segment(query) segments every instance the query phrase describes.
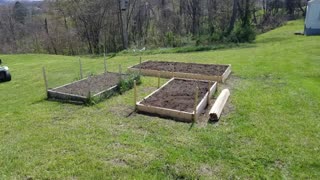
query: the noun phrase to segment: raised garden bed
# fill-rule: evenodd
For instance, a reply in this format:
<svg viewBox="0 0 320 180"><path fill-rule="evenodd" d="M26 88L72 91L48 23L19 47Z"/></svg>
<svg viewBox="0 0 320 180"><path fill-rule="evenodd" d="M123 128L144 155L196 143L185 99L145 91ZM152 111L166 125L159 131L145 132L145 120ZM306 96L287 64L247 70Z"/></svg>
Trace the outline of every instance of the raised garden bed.
<svg viewBox="0 0 320 180"><path fill-rule="evenodd" d="M205 64L187 63L175 62L153 61L147 61L142 63L128 68L129 72L138 72L144 75L149 76L153 76L157 77L160 76L164 78L169 78L176 77L192 79L207 80L211 81L224 82L229 76L231 72L231 65L227 65Z"/></svg>
<svg viewBox="0 0 320 180"><path fill-rule="evenodd" d="M187 79L173 78L165 84L160 88L136 104L136 108L138 112L156 115L167 118L171 118L175 120L187 122L193 122L204 110L208 104L208 100L215 92L217 87L217 83L212 81L203 81ZM196 104L195 102L196 98L195 98L198 86L198 96Z"/></svg>
<svg viewBox="0 0 320 180"><path fill-rule="evenodd" d="M47 92L48 98L50 100L54 100L58 101L79 104L86 104L94 102L98 102L104 99L111 97L115 93L132 88L134 80L140 81L140 76L122 74L116 73L112 73L108 72L100 75L90 77L61 86L53 89L49 89ZM120 87L121 85L127 86L129 87Z"/></svg>

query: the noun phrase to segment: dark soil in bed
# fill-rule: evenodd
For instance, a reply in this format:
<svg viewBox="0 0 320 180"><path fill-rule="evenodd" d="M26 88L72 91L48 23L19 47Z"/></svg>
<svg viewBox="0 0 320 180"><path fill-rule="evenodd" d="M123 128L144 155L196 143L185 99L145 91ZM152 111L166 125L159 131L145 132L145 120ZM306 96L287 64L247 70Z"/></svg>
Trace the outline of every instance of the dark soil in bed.
<svg viewBox="0 0 320 180"><path fill-rule="evenodd" d="M146 69L162 71L176 72L187 73L201 74L205 75L218 76L222 76L228 67L227 65L223 65L205 64L188 63L174 62L154 61L148 61L141 64L135 66L132 68L142 69Z"/></svg>
<svg viewBox="0 0 320 180"><path fill-rule="evenodd" d="M73 83L56 89L54 89L54 91L71 94L75 95L86 96L89 94L89 90L91 93L91 95L93 95L117 85L118 84L120 79L120 75L117 73L107 73L101 75L90 77L86 79L79 81ZM125 75L122 75L122 78L125 78Z"/></svg>
<svg viewBox="0 0 320 180"><path fill-rule="evenodd" d="M196 89L197 85L199 88L199 92L198 101L197 103L198 105L208 91L208 82L192 80L189 80L175 79L168 84L163 88L154 94L150 97L142 101L141 104L149 106L161 107L164 108L177 110L181 111L190 112L190 113L194 111L195 97ZM212 86L212 81L211 84Z"/></svg>

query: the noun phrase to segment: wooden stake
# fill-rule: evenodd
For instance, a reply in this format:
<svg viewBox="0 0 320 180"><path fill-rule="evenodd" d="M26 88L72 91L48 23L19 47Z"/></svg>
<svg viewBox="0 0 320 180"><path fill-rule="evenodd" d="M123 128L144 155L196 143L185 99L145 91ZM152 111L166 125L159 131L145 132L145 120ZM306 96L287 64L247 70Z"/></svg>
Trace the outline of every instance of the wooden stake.
<svg viewBox="0 0 320 180"><path fill-rule="evenodd" d="M142 67L141 69L142 63L142 57L140 56L139 70L139 75L141 75L141 71Z"/></svg>
<svg viewBox="0 0 320 180"><path fill-rule="evenodd" d="M45 67L43 67L43 74L45 85L46 91L46 95L48 92L48 83L46 73Z"/></svg>
<svg viewBox="0 0 320 180"><path fill-rule="evenodd" d="M136 80L134 80L134 106L136 110L137 95L137 89L136 84Z"/></svg>
<svg viewBox="0 0 320 180"><path fill-rule="evenodd" d="M210 120L214 121L218 121L219 120L224 107L230 95L230 91L228 89L224 89L219 96L213 106L209 113L210 117Z"/></svg>
<svg viewBox="0 0 320 180"><path fill-rule="evenodd" d="M174 65L172 65L172 78L174 78Z"/></svg>
<svg viewBox="0 0 320 180"><path fill-rule="evenodd" d="M105 61L107 61L106 57L106 53L104 53L104 72L107 73L107 62Z"/></svg>
<svg viewBox="0 0 320 180"><path fill-rule="evenodd" d="M120 81L122 80L122 67L123 66L119 65L119 69Z"/></svg>
<svg viewBox="0 0 320 180"><path fill-rule="evenodd" d="M195 93L195 97L194 112L194 120L192 121L197 122L197 112L198 98L199 92L199 88L197 85Z"/></svg>
<svg viewBox="0 0 320 180"><path fill-rule="evenodd" d="M81 58L79 58L80 72L80 78L83 79L83 74L82 65Z"/></svg>
<svg viewBox="0 0 320 180"><path fill-rule="evenodd" d="M160 71L158 74L158 88L160 88Z"/></svg>

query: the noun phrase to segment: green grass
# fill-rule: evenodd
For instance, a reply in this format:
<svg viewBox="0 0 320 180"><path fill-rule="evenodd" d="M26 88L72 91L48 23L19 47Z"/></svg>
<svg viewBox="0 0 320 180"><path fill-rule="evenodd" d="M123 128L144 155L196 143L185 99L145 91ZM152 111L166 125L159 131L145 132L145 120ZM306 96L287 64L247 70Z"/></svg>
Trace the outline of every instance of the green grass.
<svg viewBox="0 0 320 180"><path fill-rule="evenodd" d="M197 125L190 129L190 124L180 123L159 118L136 114L126 117L133 109L133 90L90 107L50 102L45 100L44 82L42 78L42 66L47 66L49 86L54 87L78 79L78 60L74 57L29 54L25 55L0 55L12 71L13 82L0 84L0 179L24 179L28 177L35 179L107 179L111 178L130 179L196 178L225 179L318 179L320 175L320 81L320 37L294 36L293 32L303 29L303 21L294 21L280 28L259 36L255 43L248 47L241 47L212 51L181 54L163 54L142 56L144 60L149 59L190 62L232 64L233 68L231 97L232 111L217 124L209 124L205 127ZM118 65L122 63L123 69L139 62L138 56L116 56L107 63L110 71L118 71ZM83 58L83 64L86 74L103 72L103 58ZM157 88L157 78L143 77L143 84L138 87L139 100Z"/></svg>
<svg viewBox="0 0 320 180"><path fill-rule="evenodd" d="M164 54L181 53L200 52L205 51L218 50L230 48L238 47L241 45L240 44L234 43L218 43L220 44L210 45L188 46L179 47L171 48L164 48L148 49L144 51L136 50L135 52L132 50L125 50L120 52L115 55L118 55L123 56L123 55L127 56L129 55L134 56L149 55ZM241 44L242 48L243 47L248 47L252 44L247 44L249 43L245 44ZM116 56L114 55L114 53L112 57Z"/></svg>

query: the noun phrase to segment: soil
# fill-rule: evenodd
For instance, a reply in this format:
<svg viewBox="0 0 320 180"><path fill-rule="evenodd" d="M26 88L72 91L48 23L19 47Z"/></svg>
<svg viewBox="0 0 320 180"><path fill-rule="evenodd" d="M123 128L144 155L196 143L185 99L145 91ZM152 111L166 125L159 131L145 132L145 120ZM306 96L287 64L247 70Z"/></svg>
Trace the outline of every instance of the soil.
<svg viewBox="0 0 320 180"><path fill-rule="evenodd" d="M222 76L225 71L227 70L228 66L229 65L224 65L204 64L188 63L174 62L154 61L147 61L133 67L133 68L142 69L146 69L162 71L174 72L187 73L199 74L215 76Z"/></svg>
<svg viewBox="0 0 320 180"><path fill-rule="evenodd" d="M192 113L194 110L195 98L196 88L198 85L199 89L198 100L197 104L201 103L200 102L208 91L208 82L199 81L193 80L189 80L175 79L168 84L150 97L142 101L141 104L149 106L161 107L164 108L176 110L188 112Z"/></svg>
<svg viewBox="0 0 320 180"><path fill-rule="evenodd" d="M87 96L90 90L91 94L92 95L93 95L105 90L106 90L118 84L120 79L120 75L117 73L107 73L101 75L89 77L89 78L79 81L73 83L53 90L56 90L54 91L65 93L77 95L82 96ZM121 75L123 76L124 79L125 75Z"/></svg>

